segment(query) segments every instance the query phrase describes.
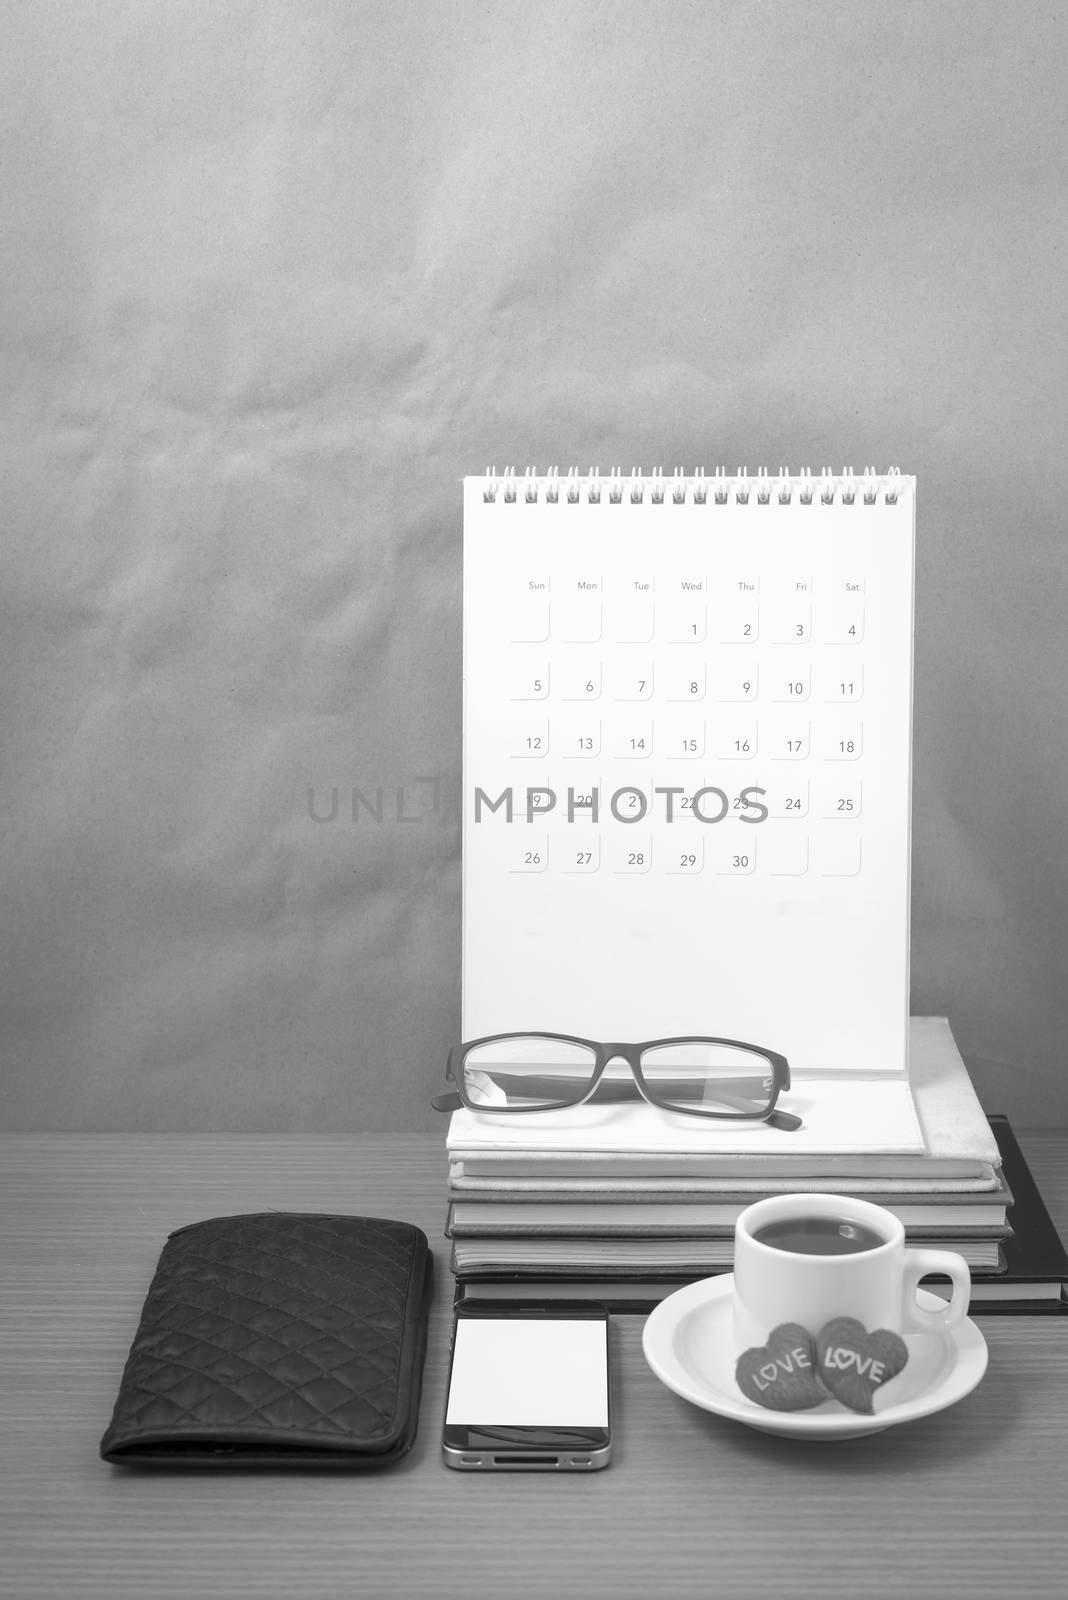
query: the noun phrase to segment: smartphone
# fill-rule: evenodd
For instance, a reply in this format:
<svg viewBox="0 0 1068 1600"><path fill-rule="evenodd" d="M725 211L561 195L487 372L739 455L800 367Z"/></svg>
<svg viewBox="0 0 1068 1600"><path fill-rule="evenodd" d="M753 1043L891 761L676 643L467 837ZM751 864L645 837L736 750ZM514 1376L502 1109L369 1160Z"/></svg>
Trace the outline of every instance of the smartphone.
<svg viewBox="0 0 1068 1600"><path fill-rule="evenodd" d="M463 1470L592 1470L608 1466L611 1449L608 1310L586 1303L560 1302L544 1306L504 1302L462 1304L456 1308L443 1438L446 1465Z"/></svg>

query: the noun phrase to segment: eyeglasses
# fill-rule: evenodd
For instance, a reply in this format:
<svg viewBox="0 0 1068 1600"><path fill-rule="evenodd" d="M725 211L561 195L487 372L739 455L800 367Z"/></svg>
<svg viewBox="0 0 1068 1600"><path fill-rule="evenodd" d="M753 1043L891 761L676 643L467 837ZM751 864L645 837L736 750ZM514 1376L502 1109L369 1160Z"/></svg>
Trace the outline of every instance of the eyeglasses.
<svg viewBox="0 0 1068 1600"><path fill-rule="evenodd" d="M790 1088L789 1064L783 1055L733 1039L687 1036L636 1043L603 1043L560 1034L535 1032L488 1036L452 1047L445 1072L457 1091L433 1097L436 1110L469 1109L494 1115L557 1110L579 1105L596 1097L598 1101L634 1099L634 1088L649 1103L669 1111L717 1119L763 1121L785 1132L802 1127L801 1117L775 1109L779 1093Z"/></svg>

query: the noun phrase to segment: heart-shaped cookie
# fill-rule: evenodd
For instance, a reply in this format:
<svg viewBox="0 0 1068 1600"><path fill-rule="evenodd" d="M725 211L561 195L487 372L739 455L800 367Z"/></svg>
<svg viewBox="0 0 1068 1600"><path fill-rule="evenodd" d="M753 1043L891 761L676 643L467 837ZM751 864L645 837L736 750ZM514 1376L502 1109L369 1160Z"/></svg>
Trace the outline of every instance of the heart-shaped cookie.
<svg viewBox="0 0 1068 1600"><path fill-rule="evenodd" d="M735 1372L736 1381L743 1394L757 1404L770 1409L789 1412L809 1409L823 1403L828 1397L815 1378L815 1344L809 1332L797 1323L784 1323L773 1329L765 1346L748 1348L737 1360Z"/></svg>
<svg viewBox="0 0 1068 1600"><path fill-rule="evenodd" d="M908 1361L908 1351L904 1341L896 1332L880 1328L870 1334L855 1318L840 1317L832 1320L820 1332L816 1341L817 1371L819 1380L830 1394L853 1411L872 1415L874 1394L901 1371Z"/></svg>

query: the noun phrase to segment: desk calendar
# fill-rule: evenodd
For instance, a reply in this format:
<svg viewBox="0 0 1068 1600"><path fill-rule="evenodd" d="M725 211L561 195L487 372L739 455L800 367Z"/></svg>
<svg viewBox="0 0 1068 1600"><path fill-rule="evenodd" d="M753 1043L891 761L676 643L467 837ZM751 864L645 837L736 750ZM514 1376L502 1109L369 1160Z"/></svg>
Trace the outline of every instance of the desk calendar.
<svg viewBox="0 0 1068 1600"><path fill-rule="evenodd" d="M914 478L869 469L862 474L620 475L493 472L464 480L464 788L463 1037L528 1027L627 1041L694 1032L760 1042L787 1054L795 1071L907 1072Z"/></svg>

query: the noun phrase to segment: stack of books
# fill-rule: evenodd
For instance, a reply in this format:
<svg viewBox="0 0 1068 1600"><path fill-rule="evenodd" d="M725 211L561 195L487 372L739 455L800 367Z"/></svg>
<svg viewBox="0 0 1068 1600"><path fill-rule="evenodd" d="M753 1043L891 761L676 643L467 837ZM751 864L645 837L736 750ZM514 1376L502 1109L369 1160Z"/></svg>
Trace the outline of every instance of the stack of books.
<svg viewBox="0 0 1068 1600"><path fill-rule="evenodd" d="M639 1101L507 1119L459 1110L450 1123L448 1234L460 1299L592 1298L620 1309L644 1309L685 1283L732 1268L734 1221L745 1206L768 1195L806 1190L862 1196L898 1214L910 1243L962 1254L973 1272L972 1310L1062 1310L1068 1261L1006 1120L984 1115L945 1018L915 1018L911 1023L909 1081L863 1077L797 1082L781 1104L805 1118L803 1130L788 1135L766 1127L725 1128L662 1112Z"/></svg>

